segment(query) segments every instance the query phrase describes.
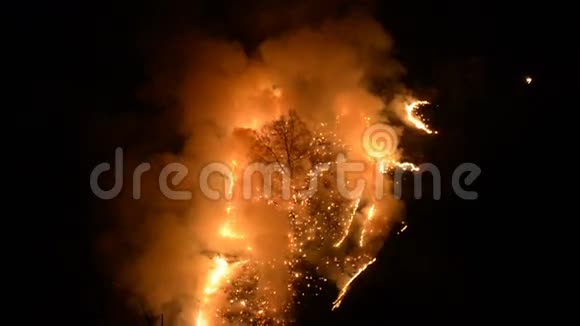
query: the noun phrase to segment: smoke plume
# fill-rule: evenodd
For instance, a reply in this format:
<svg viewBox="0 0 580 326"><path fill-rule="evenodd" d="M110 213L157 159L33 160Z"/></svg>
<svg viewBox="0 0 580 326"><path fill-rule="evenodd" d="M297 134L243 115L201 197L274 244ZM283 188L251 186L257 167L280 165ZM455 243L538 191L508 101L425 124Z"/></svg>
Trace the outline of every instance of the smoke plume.
<svg viewBox="0 0 580 326"><path fill-rule="evenodd" d="M219 162L241 168L250 161L251 132L293 111L312 130L330 131L349 151L349 159L370 162L361 145L361 136L367 126L364 121L389 123L387 111L401 110L401 98L388 102L398 94L377 93L373 83L380 81L396 84L404 71L391 54L393 41L376 21L364 14L353 15L277 30L276 36L264 39L250 52L239 42L196 34L178 38L165 48L165 55L157 57L151 84L142 92L148 99L163 106L169 119L160 119L155 127L157 133L178 134L184 141L176 151L152 149L145 144L140 147L125 148L125 183L130 186L133 170L140 162L149 162L153 168L142 175L141 199L134 200L131 187L125 186L122 194L107 207L110 225L99 239L99 248L111 278L119 288L129 290L140 303L156 313L162 313L166 305L177 302L181 311L174 324L194 324L202 306L210 310L219 309L217 302L227 302L227 295L218 291L210 302L203 302L209 273L215 266L215 257L235 257L228 267L241 263L236 273L252 273L260 276L256 288L264 291L270 302L264 309L280 311L293 299L289 283L290 277L287 259L292 255L287 236L292 230L288 222L288 212L263 202L238 201L234 208L224 200L212 201L199 188L199 173L208 163ZM310 252L305 260L314 266L320 266L319 273L340 289L361 265L352 263L355 269L325 262L330 258L363 257L374 257L383 244L393 222L400 218L401 203L393 198L390 178L384 178L385 198L373 203L363 198L355 207L354 202L344 203L354 213L353 230L363 228L370 209L374 215L372 232L364 249L322 245L323 249ZM176 161L188 167L187 177L173 188L192 191L192 199L185 201L167 199L159 189L159 176L163 166ZM218 236L234 213L236 218L231 230L242 230L243 242L234 236L222 237ZM256 265L253 271L246 271L242 265L245 255L258 262L268 262L267 266ZM402 154L399 150L392 159L399 160ZM397 129L401 137L402 126ZM240 196L237 188L234 196Z"/></svg>

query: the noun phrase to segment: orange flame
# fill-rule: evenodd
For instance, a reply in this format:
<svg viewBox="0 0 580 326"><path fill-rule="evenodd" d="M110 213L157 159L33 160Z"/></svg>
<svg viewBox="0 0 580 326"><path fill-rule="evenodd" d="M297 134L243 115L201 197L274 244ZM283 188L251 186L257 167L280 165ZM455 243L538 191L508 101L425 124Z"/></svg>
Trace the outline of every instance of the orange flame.
<svg viewBox="0 0 580 326"><path fill-rule="evenodd" d="M349 279L349 280L341 290L337 298L333 303L332 311L339 307L348 290L351 283L369 266L376 261L376 258L375 258L366 264L357 271L352 278Z"/></svg>
<svg viewBox="0 0 580 326"><path fill-rule="evenodd" d="M418 107L422 105L429 104L429 102L427 101L415 101L407 105L406 104L406 109L407 117L408 121L412 123L416 128L424 131L429 134L437 134L437 131L434 131L429 128L421 119L416 116L415 111Z"/></svg>
<svg viewBox="0 0 580 326"><path fill-rule="evenodd" d="M204 310L208 303L212 295L222 286L223 282L229 274L235 269L233 268L245 263L247 261L236 262L238 263L232 264L228 263L223 257L218 256L214 258L214 266L210 272L204 288L204 295L202 304L202 308L198 312L196 320L196 326L205 326L210 325L204 314Z"/></svg>
<svg viewBox="0 0 580 326"><path fill-rule="evenodd" d="M367 214L367 219L366 219L362 230L360 239L359 244L360 247L363 247L364 243L365 233L366 235L368 223L371 221L374 216L375 212L375 205L373 204L370 208Z"/></svg>
<svg viewBox="0 0 580 326"><path fill-rule="evenodd" d="M379 161L379 171L383 174L396 167L406 171L419 171L419 167L418 167L414 164L410 162L401 162L393 160L388 161L384 160L380 160L382 161Z"/></svg>
<svg viewBox="0 0 580 326"><path fill-rule="evenodd" d="M353 219L360 202L361 198L359 198L356 203L354 207L350 216L349 221L346 227L342 237L334 246L335 247L339 247L346 238L348 235L350 231L350 227L352 223Z"/></svg>

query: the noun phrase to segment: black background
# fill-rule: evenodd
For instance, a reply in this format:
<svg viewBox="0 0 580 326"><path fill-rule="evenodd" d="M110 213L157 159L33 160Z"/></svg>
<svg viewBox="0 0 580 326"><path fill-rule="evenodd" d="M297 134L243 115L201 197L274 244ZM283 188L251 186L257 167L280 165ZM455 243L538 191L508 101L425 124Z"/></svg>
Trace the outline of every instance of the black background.
<svg viewBox="0 0 580 326"><path fill-rule="evenodd" d="M473 187L480 194L476 201L463 201L454 196L449 184L444 182L442 201L407 198L409 229L388 241L376 262L354 286L338 312L330 312L320 299L304 306L299 315L303 325L319 324L321 320L341 324L412 324L435 323L474 324L513 320L533 320L541 316L558 317L540 298L552 298L545 290L556 286L543 285L555 254L546 248L548 230L557 218L554 179L542 173L558 151L548 137L562 134L556 117L562 113L562 90L576 84L563 81L577 68L573 55L565 50L572 22L563 18L566 10L553 4L494 4L486 2L442 2L429 4L410 1L378 4L373 13L395 40L396 56L408 71L405 82L412 89L436 91L438 107L428 114L432 125L442 132L424 143L423 155L443 169L443 180L450 180L450 174L459 163L474 162L483 170ZM28 99L37 100L38 115L24 118L25 134L35 134L23 149L34 157L32 165L43 164L42 198L24 203L20 243L38 239L13 262L20 267L30 288L22 294L23 320L38 318L47 323L85 325L143 325L144 319L122 308L121 300L112 294L106 280L99 276L92 247L94 236L90 221L88 177L94 158L85 140L92 113L147 110L135 99L135 92L146 78L143 49L138 46L142 40L192 26L219 35L240 39L250 48L271 31L244 30L243 12L254 5L218 1L204 2L169 1L162 5L149 0L142 2L55 2L32 5L26 9L16 28L25 53L22 74L34 81ZM531 86L524 83L525 74L534 77Z"/></svg>

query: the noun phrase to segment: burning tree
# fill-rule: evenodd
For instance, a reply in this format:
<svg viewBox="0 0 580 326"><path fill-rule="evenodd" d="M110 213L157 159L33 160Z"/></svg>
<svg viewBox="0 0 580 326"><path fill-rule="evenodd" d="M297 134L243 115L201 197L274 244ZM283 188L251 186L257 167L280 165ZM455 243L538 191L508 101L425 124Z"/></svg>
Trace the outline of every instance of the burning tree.
<svg viewBox="0 0 580 326"><path fill-rule="evenodd" d="M288 287L292 297L285 306L285 311L266 311L267 300L262 291L257 291L261 273L266 268L273 268L277 264L272 261L246 261L237 274L224 289L230 306L222 312L223 318L231 322L249 324L266 324L282 322L294 306L307 291L312 292L321 291L331 270L344 270L349 268L345 265L354 265L351 258L344 260L345 250L341 249L337 252L337 243L344 241L353 218L359 208L360 200L355 201L345 198L337 191L336 176L336 156L346 150L333 133L313 130L298 115L294 110L289 113L253 132L249 154L251 161L278 168L279 178L273 178L272 196L259 194L255 200L265 202L279 210L284 211L287 218L289 232L288 236L289 256L284 258L284 266L287 270L289 282ZM286 190L282 187L289 187L290 197L279 196ZM262 290L269 285L261 284ZM350 241L350 249L354 247Z"/></svg>
<svg viewBox="0 0 580 326"><path fill-rule="evenodd" d="M202 305L197 318L197 326L206 325L204 311L211 312L225 323L261 325L284 324L291 319L294 306L300 304L303 296L319 293L331 279L341 288L332 306L332 310L339 306L354 279L376 260L374 257L389 229L389 206L396 205L394 199L378 201L366 192L360 193L358 198L348 198L340 192L337 178L340 154L347 154L350 150L333 131L320 123L320 127L306 124L294 110L284 115L257 130L249 129L242 133L248 144L247 161L251 164L258 162L261 167L275 168L277 175L261 173L263 185L271 185L243 203L226 205L226 221L220 232L221 236L229 241L236 241L235 252L219 252L214 259L214 267L210 270ZM275 235L284 238L276 240L288 247L282 255L265 257L254 255L248 238L244 233L233 230L231 223L235 215L237 205L244 206L270 207L273 214L284 220L287 238L282 234ZM369 161L375 172L366 170L363 176L369 181L385 178L385 160ZM219 291L223 303L212 307L206 306L210 296ZM412 164L387 158L392 165L402 168ZM252 213L245 212L245 217L250 218ZM282 288L279 279L284 274ZM231 178L238 180L235 171ZM248 248L245 252L239 248Z"/></svg>
<svg viewBox="0 0 580 326"><path fill-rule="evenodd" d="M281 118L263 126L261 130L254 132L254 142L250 154L252 159L259 162L278 164L280 168L285 169L292 175L304 171L300 168L311 158L313 151L313 134L302 120L298 116L296 112L293 110Z"/></svg>
<svg viewBox="0 0 580 326"><path fill-rule="evenodd" d="M319 251L329 247L336 240L332 236L337 232L328 232L341 226L344 215L350 213L351 200L345 198L336 190L336 159L339 153L345 152L345 148L332 133L312 130L300 118L295 111L291 111L286 115L266 125L260 130L254 133L254 140L250 155L254 161L264 162L268 164L276 164L289 180L290 192L289 205L280 205L279 201L272 201L273 204L288 208L288 217L292 232L291 239L293 251L299 258L307 258L311 251ZM274 190L279 194L283 192L284 185L278 177Z"/></svg>

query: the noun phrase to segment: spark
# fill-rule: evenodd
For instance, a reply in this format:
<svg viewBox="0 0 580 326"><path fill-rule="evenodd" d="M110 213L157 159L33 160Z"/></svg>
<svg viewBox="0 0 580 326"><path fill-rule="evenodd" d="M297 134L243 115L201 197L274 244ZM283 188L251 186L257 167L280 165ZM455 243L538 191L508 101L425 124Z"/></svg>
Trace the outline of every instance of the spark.
<svg viewBox="0 0 580 326"><path fill-rule="evenodd" d="M363 247L365 235L367 231L367 226L374 216L375 212L375 205L373 204L370 208L367 214L367 219L366 219L362 230L360 239L359 244L360 247Z"/></svg>
<svg viewBox="0 0 580 326"><path fill-rule="evenodd" d="M359 198L356 203L353 210L350 216L349 221L347 225L344 233L342 237L334 246L335 247L339 247L346 238L348 235L350 231L350 227L352 223L353 219L360 202L361 198Z"/></svg>
<svg viewBox="0 0 580 326"><path fill-rule="evenodd" d="M433 134L433 133L437 134L437 131L434 131L430 129L429 128L421 119L416 116L414 111L421 105L429 104L429 102L427 101L414 101L406 106L407 118L409 122L410 122L417 128L424 131L429 134Z"/></svg>
<svg viewBox="0 0 580 326"><path fill-rule="evenodd" d="M525 81L528 85L532 83L532 78L530 76L526 76L525 79Z"/></svg>
<svg viewBox="0 0 580 326"><path fill-rule="evenodd" d="M369 262L360 268L354 275L345 285L341 290L337 298L333 303L332 311L339 307L342 301L348 290L351 283L369 266L376 261L376 257Z"/></svg>

